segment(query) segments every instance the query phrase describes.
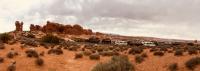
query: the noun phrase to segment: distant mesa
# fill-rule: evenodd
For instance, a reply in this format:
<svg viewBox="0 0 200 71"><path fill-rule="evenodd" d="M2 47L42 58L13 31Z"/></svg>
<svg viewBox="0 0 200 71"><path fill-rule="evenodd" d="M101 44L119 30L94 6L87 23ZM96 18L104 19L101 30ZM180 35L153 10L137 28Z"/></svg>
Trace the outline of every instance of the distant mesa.
<svg viewBox="0 0 200 71"><path fill-rule="evenodd" d="M30 27L30 31L33 32L41 31L45 33L53 33L51 32L63 34L77 35L81 35L85 34L86 35L90 35L94 34L92 30L90 29L85 29L81 26L77 24L73 25L65 25L53 22L47 21L46 25L43 26L31 24ZM19 23L21 22L17 21L15 22L16 30L14 31L18 32L22 32L23 30L23 22ZM100 34L99 31L98 34Z"/></svg>

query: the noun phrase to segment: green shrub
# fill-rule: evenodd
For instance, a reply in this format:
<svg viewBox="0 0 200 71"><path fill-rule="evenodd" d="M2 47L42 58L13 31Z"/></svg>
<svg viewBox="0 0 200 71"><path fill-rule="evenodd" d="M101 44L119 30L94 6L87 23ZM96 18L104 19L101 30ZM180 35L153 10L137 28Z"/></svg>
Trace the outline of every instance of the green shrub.
<svg viewBox="0 0 200 71"><path fill-rule="evenodd" d="M46 34L48 35L43 36L41 39L42 42L46 43L55 44L59 44L62 39L58 37L51 34Z"/></svg>
<svg viewBox="0 0 200 71"><path fill-rule="evenodd" d="M168 68L170 71L177 71L178 69L178 64L176 63L172 63L174 64L170 64Z"/></svg>
<svg viewBox="0 0 200 71"><path fill-rule="evenodd" d="M129 60L127 56L114 56L111 58L112 59L105 63L100 63L95 66L91 71L135 71L135 69L133 65Z"/></svg>
<svg viewBox="0 0 200 71"><path fill-rule="evenodd" d="M4 34L0 34L0 41L4 42L2 43L6 43L13 38L12 37L12 36L6 33L2 33Z"/></svg>
<svg viewBox="0 0 200 71"><path fill-rule="evenodd" d="M186 67L191 70L195 70L193 69L198 65L200 65L200 57L196 57L194 58L193 58L189 60L185 63Z"/></svg>

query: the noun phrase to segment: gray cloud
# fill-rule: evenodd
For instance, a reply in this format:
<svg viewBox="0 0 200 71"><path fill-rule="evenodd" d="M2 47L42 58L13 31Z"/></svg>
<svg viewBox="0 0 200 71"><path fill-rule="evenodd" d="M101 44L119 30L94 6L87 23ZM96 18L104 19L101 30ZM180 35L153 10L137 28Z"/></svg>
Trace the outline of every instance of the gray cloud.
<svg viewBox="0 0 200 71"><path fill-rule="evenodd" d="M28 27L28 25L32 23L39 24L44 23L48 20L59 22L64 24L71 23L69 24L79 23L87 28L91 28L95 31L100 31L109 33L113 33L125 35L151 36L156 37L172 38L195 39L200 39L198 31L200 24L200 0L46 0L42 1L36 0L32 3L30 3L30 7L27 3L27 7L22 8L19 12L15 12L13 18L7 17L1 17L7 19L0 22L10 23L9 19L13 21L18 19L22 20L27 24L24 26ZM0 14L8 14L4 16L9 16L10 12L6 10L4 13L4 8L0 6ZM11 6L11 10L13 10ZM22 11L23 13L19 13Z"/></svg>

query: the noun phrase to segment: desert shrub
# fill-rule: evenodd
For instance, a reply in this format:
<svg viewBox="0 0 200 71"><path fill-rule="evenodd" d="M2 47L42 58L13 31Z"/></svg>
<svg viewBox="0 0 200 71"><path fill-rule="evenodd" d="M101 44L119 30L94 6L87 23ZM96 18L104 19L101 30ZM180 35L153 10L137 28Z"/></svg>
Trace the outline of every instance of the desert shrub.
<svg viewBox="0 0 200 71"><path fill-rule="evenodd" d="M75 54L75 59L82 58L83 57L83 53L81 52Z"/></svg>
<svg viewBox="0 0 200 71"><path fill-rule="evenodd" d="M46 43L55 44L59 44L62 39L58 37L51 34L46 34L48 35L43 36L41 39L42 42Z"/></svg>
<svg viewBox="0 0 200 71"><path fill-rule="evenodd" d="M4 58L2 57L0 57L0 63L3 63L4 62Z"/></svg>
<svg viewBox="0 0 200 71"><path fill-rule="evenodd" d="M141 56L146 58L147 57L148 57L147 53L142 53Z"/></svg>
<svg viewBox="0 0 200 71"><path fill-rule="evenodd" d="M0 42L0 49L5 49L5 45L4 44Z"/></svg>
<svg viewBox="0 0 200 71"><path fill-rule="evenodd" d="M111 56L115 55L115 52L111 51L104 51L100 53L102 56Z"/></svg>
<svg viewBox="0 0 200 71"><path fill-rule="evenodd" d="M36 47L40 44L35 40L36 39L31 38L23 37L21 40L21 44L23 44Z"/></svg>
<svg viewBox="0 0 200 71"><path fill-rule="evenodd" d="M82 52L84 53L83 54L87 56L90 56L93 52L90 50L86 50Z"/></svg>
<svg viewBox="0 0 200 71"><path fill-rule="evenodd" d="M36 51L32 49L28 49L30 50L26 50L25 52L27 55L27 57L34 57L38 58L39 56L37 52L38 51Z"/></svg>
<svg viewBox="0 0 200 71"><path fill-rule="evenodd" d="M130 49L129 54L139 54L143 52L143 48L138 47L134 47Z"/></svg>
<svg viewBox="0 0 200 71"><path fill-rule="evenodd" d="M38 55L43 56L44 56L45 52L43 51Z"/></svg>
<svg viewBox="0 0 200 71"><path fill-rule="evenodd" d="M164 52L160 51L154 52L154 55L157 56L163 56L164 54Z"/></svg>
<svg viewBox="0 0 200 71"><path fill-rule="evenodd" d="M168 50L168 53L173 53L173 50Z"/></svg>
<svg viewBox="0 0 200 71"><path fill-rule="evenodd" d="M162 47L161 46L160 51L168 51L167 47Z"/></svg>
<svg viewBox="0 0 200 71"><path fill-rule="evenodd" d="M44 60L41 58L37 58L35 61L36 65L40 66L44 65Z"/></svg>
<svg viewBox="0 0 200 71"><path fill-rule="evenodd" d="M63 52L61 48L51 48L48 52L48 54L54 54L59 55L63 54Z"/></svg>
<svg viewBox="0 0 200 71"><path fill-rule="evenodd" d="M91 37L85 41L88 41L86 42L95 43L100 43L100 39L97 37Z"/></svg>
<svg viewBox="0 0 200 71"><path fill-rule="evenodd" d="M68 47L68 50L72 51L76 51L79 50L77 49L81 47L76 45L74 46L72 46Z"/></svg>
<svg viewBox="0 0 200 71"><path fill-rule="evenodd" d="M158 51L158 49L156 48L152 48L151 47L150 52Z"/></svg>
<svg viewBox="0 0 200 71"><path fill-rule="evenodd" d="M194 47L190 47L189 49L188 47L188 52L190 55L195 54L199 53L198 52L196 48Z"/></svg>
<svg viewBox="0 0 200 71"><path fill-rule="evenodd" d="M178 64L177 63L173 63L169 65L168 69L171 71L177 71L178 69Z"/></svg>
<svg viewBox="0 0 200 71"><path fill-rule="evenodd" d="M174 54L176 56L182 56L183 54L183 50L179 49L177 49Z"/></svg>
<svg viewBox="0 0 200 71"><path fill-rule="evenodd" d="M95 53L91 55L88 57L92 60L99 60L100 59L100 55L97 53Z"/></svg>
<svg viewBox="0 0 200 71"><path fill-rule="evenodd" d="M4 42L2 43L6 43L13 38L12 37L12 36L6 33L2 33L4 34L0 34L0 41Z"/></svg>
<svg viewBox="0 0 200 71"><path fill-rule="evenodd" d="M197 65L200 65L200 57L194 57L196 58L192 58L185 63L185 65L188 69L193 70L195 68L196 68Z"/></svg>
<svg viewBox="0 0 200 71"><path fill-rule="evenodd" d="M145 60L144 57L143 57L140 55L136 55L135 58L136 63L141 63Z"/></svg>
<svg viewBox="0 0 200 71"><path fill-rule="evenodd" d="M133 65L129 60L128 57L124 56L114 56L111 58L112 59L105 63L100 63L98 64L94 67L93 68L91 71L135 71L135 69Z"/></svg>
<svg viewBox="0 0 200 71"><path fill-rule="evenodd" d="M29 33L29 35L28 33L26 37L31 38L35 38L35 35L31 33Z"/></svg>
<svg viewBox="0 0 200 71"><path fill-rule="evenodd" d="M16 62L13 62L8 66L7 71L16 71Z"/></svg>
<svg viewBox="0 0 200 71"><path fill-rule="evenodd" d="M10 58L14 58L15 54L14 52L9 52L8 54L7 52L7 57Z"/></svg>

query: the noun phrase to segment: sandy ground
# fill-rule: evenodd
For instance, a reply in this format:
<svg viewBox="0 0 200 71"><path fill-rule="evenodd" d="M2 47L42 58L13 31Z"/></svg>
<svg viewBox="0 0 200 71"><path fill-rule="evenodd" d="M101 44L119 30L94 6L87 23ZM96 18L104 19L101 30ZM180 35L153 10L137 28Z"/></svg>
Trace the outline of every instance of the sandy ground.
<svg viewBox="0 0 200 71"><path fill-rule="evenodd" d="M2 63L0 63L0 71L8 71L6 70L11 61L14 60L17 62L16 65L16 71L90 71L94 65L95 67L95 65L100 62L104 62L110 59L110 57L101 57L101 59L99 60L90 60L88 56L84 56L83 58L79 59L74 59L74 56L75 52L73 51L64 50L64 54L62 55L48 55L47 53L47 49L39 47L35 49L39 52L45 51L45 56L41 58L45 59L43 60L45 61L44 66L41 67L36 65L35 64L34 62L35 58L30 58L26 57L25 50L20 48L20 44L18 43L13 45L7 45L6 43L6 49L0 50L0 57L2 57L4 58L4 62ZM136 71L168 71L167 68L169 64L177 62L179 70L177 71L190 71L185 67L184 63L188 60L193 57L200 56L199 54L197 55L189 55L186 53L182 56L178 57L173 55L173 53L165 53L165 55L161 57L157 56L155 56L147 50L144 51L148 54L148 58L144 59L146 60L140 64L136 64L134 60L134 55L129 55L130 61L135 65ZM12 59L7 58L6 55L10 50L12 48L20 54ZM196 71L200 71L200 66L199 66L194 70Z"/></svg>

